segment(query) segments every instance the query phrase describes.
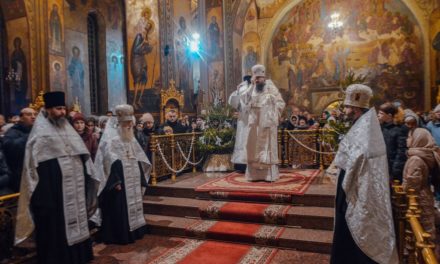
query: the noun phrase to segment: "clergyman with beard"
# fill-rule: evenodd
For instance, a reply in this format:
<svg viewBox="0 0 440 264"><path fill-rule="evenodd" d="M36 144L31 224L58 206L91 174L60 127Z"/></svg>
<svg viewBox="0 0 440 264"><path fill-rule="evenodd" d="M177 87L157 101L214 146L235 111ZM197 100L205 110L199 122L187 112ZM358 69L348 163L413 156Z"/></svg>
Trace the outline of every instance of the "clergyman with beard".
<svg viewBox="0 0 440 264"><path fill-rule="evenodd" d="M45 109L41 110L35 121L26 145L21 184L16 226L15 243L21 243L35 231L35 237L38 263L87 263L93 258L92 245L88 225L88 219L96 211L98 182L95 176L91 156L82 139L67 121L64 92L49 92L44 95Z"/></svg>
<svg viewBox="0 0 440 264"><path fill-rule="evenodd" d="M143 195L148 181L151 165L144 151L135 138L133 129L134 115L133 107L130 105L118 105L115 109L116 117L111 117L107 124L98 148L98 152L95 161L96 172L101 183L99 190L99 201L101 222L100 237L104 243L111 244L125 244L132 243L137 239L142 238L145 232L145 223L143 208Z"/></svg>
<svg viewBox="0 0 440 264"><path fill-rule="evenodd" d="M252 67L252 84L249 90L239 96L242 103L242 110L249 113L247 125L249 127L241 132L248 134L242 138L247 138L246 146L247 160L247 167L245 175L246 180L251 181L256 181L260 180L269 181L276 181L279 177L278 165L277 130L281 114L285 106L283 99L277 88L271 80L265 78L265 67L262 65L256 65Z"/></svg>
<svg viewBox="0 0 440 264"><path fill-rule="evenodd" d="M344 110L345 117L354 124L341 141L333 163L339 170L335 206L335 218L334 233L330 263L334 264L349 263L399 263L397 252L390 197L388 162L385 142L374 106L371 110L369 103L373 95L371 88L362 84L351 84L345 89Z"/></svg>

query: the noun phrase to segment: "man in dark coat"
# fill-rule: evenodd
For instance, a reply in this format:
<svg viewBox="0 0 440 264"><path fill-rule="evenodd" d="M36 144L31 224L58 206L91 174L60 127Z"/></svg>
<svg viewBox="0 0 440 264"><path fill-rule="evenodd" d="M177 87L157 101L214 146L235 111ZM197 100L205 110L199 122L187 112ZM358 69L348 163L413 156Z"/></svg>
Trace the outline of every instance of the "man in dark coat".
<svg viewBox="0 0 440 264"><path fill-rule="evenodd" d="M13 192L10 188L10 183L9 185L10 177L10 172L6 162L5 156L3 150L3 145L1 136L0 138L0 196L9 194ZM2 255L3 254L0 254L0 260Z"/></svg>
<svg viewBox="0 0 440 264"><path fill-rule="evenodd" d="M25 154L25 149L28 137L30 133L36 117L36 113L34 109L30 108L23 108L20 113L20 121L9 129L5 134L3 139L4 145L4 153L6 157L6 161L11 171L11 176L9 184L9 188L14 192L19 192L20 186L21 176L23 165L24 158Z"/></svg>
<svg viewBox="0 0 440 264"><path fill-rule="evenodd" d="M397 108L393 104L388 102L381 105L378 112L378 117L381 127L383 135L385 142L387 153L388 165L390 180L398 180L402 183L402 179L403 169L407 158L406 154L407 148L406 140L408 135L408 130L405 126L396 124L394 121L394 117L397 112Z"/></svg>
<svg viewBox="0 0 440 264"><path fill-rule="evenodd" d="M35 122L27 142L20 189L20 193L15 234L15 244L19 244L31 235L34 230L38 263L86 263L93 259L93 255L87 218L93 214L97 203L96 195L98 183L94 178L94 170L90 155L81 138L66 120L66 106L63 92L49 92L44 95L45 109L42 109Z"/></svg>
<svg viewBox="0 0 440 264"><path fill-rule="evenodd" d="M186 130L178 121L177 113L173 110L171 110L167 113L166 118L166 120L162 125L160 130L162 134L164 133L163 130L164 127L168 126L172 128L174 134L185 133L186 133Z"/></svg>
<svg viewBox="0 0 440 264"><path fill-rule="evenodd" d="M118 105L115 110L117 118L113 117L109 120L99 146L97 156L95 162L96 171L100 181L99 199L102 219L100 233L100 237L103 242L109 244L127 244L143 237L146 224L143 211L143 194L147 185L149 173L151 165L144 152L134 136L133 129L133 107L129 105Z"/></svg>

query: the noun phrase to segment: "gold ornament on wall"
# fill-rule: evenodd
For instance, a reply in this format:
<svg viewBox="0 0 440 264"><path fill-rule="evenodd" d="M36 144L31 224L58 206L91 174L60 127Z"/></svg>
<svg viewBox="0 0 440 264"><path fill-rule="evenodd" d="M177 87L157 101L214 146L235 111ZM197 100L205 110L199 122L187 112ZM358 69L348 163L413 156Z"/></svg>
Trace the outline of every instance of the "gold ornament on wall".
<svg viewBox="0 0 440 264"><path fill-rule="evenodd" d="M40 91L34 101L34 102L29 104L29 108L31 108L38 112L43 106L44 108L44 103L43 96L44 92L42 91Z"/></svg>

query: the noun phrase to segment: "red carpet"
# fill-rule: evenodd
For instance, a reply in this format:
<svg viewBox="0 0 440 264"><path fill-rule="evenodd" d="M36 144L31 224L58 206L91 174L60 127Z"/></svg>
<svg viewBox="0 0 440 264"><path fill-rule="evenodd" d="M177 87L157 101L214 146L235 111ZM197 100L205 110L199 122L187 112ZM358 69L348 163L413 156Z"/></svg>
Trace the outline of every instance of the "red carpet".
<svg viewBox="0 0 440 264"><path fill-rule="evenodd" d="M202 218L206 218L228 220L265 223L272 224L285 224L285 220L286 214L290 207L290 206L271 204L244 203L234 202L213 201L208 206L199 209L200 215Z"/></svg>
<svg viewBox="0 0 440 264"><path fill-rule="evenodd" d="M172 264L176 263L183 264L203 263L218 264L248 263L259 264L264 264L269 263L277 251L277 249L263 248L246 245L234 244L210 241L184 240L181 244L169 250L149 263L152 264Z"/></svg>
<svg viewBox="0 0 440 264"><path fill-rule="evenodd" d="M214 198L221 199L252 200L268 202L291 202L293 195L303 195L317 175L320 173L320 170L280 170L280 179L276 182L272 183L268 182L250 182L246 181L243 174L236 172L231 173L224 177L216 179L199 186L194 190L197 192L205 192Z"/></svg>
<svg viewBox="0 0 440 264"><path fill-rule="evenodd" d="M249 223L229 222L223 221L201 220L187 227L186 232L187 236L202 239L209 239L233 241L243 243L255 243L261 245L267 245L276 246L278 239L284 231L283 227L268 225L264 225Z"/></svg>

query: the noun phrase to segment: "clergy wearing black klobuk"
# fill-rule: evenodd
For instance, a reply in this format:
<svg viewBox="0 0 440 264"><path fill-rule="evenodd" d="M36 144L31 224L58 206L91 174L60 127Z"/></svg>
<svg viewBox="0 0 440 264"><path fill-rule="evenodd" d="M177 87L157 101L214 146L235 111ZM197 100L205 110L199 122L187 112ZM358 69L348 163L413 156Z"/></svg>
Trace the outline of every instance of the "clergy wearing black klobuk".
<svg viewBox="0 0 440 264"><path fill-rule="evenodd" d="M139 144L133 134L133 107L129 105L118 105L115 109L116 117L111 117L108 122L102 138L99 145L97 155L95 159L95 166L97 174L101 182L99 190L99 214L94 217L101 226L100 231L100 239L107 244L127 244L143 237L146 223L143 210L143 197L148 181L151 165L144 151Z"/></svg>
<svg viewBox="0 0 440 264"><path fill-rule="evenodd" d="M93 165L88 151L81 138L71 126L64 117L65 113L64 92L51 92L44 95L45 109L42 109L36 119L26 145L16 225L15 244L19 244L31 235L35 230L35 237L38 263L86 263L93 259L93 255L88 224L88 218L96 211L98 183L95 177Z"/></svg>
<svg viewBox="0 0 440 264"><path fill-rule="evenodd" d="M338 176L335 211L335 225L330 264L354 263L361 264L371 263L393 264L398 262L396 243L391 205L389 180L385 142L381 130L377 114L374 108L369 109L369 101L373 94L370 87L360 84L353 84L348 86L345 92L344 109L345 114L355 122L340 143L334 162L335 166L341 170Z"/></svg>

